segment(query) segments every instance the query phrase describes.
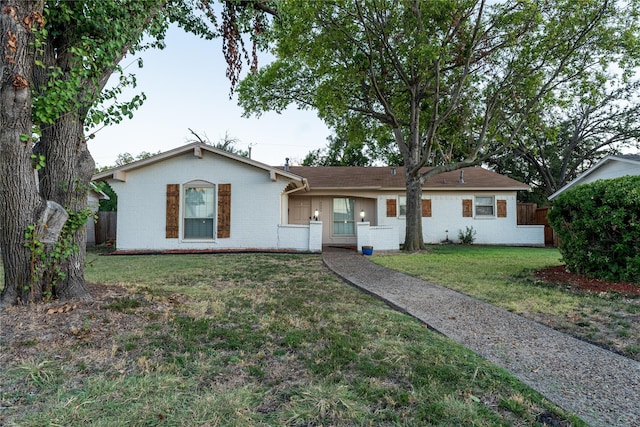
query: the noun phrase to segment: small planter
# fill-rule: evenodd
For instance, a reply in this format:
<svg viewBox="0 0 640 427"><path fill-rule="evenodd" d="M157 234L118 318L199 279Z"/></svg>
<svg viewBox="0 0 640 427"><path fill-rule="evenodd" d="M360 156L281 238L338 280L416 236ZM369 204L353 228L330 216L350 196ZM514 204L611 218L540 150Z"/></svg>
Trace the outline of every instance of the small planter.
<svg viewBox="0 0 640 427"><path fill-rule="evenodd" d="M363 255L371 256L373 253L373 246L362 246L362 251Z"/></svg>

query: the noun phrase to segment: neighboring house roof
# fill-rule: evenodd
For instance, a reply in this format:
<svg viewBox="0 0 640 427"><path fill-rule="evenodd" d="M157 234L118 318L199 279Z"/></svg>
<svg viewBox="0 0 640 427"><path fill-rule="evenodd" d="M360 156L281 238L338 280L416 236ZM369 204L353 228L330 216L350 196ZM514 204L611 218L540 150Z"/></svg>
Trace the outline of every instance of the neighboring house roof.
<svg viewBox="0 0 640 427"><path fill-rule="evenodd" d="M311 190L330 190L341 189L360 190L373 189L406 191L405 167L316 167L290 166L288 171L307 178ZM423 189L443 191L450 190L530 190L529 186L505 176L480 167L468 167L458 170L441 173L432 177L425 182ZM426 168L422 171L427 171L432 168ZM461 171L463 179L461 183Z"/></svg>
<svg viewBox="0 0 640 427"><path fill-rule="evenodd" d="M91 182L89 191L95 194L96 199L101 200L110 200L110 197L105 193L102 190L98 189L97 185L95 183Z"/></svg>
<svg viewBox="0 0 640 427"><path fill-rule="evenodd" d="M172 150L155 155L148 158L136 161L95 174L92 179L95 180L113 179L115 180L126 181L126 173L155 163L191 152L196 156L201 158L205 152L211 153L234 160L247 165L262 169L270 174L272 180L275 180L277 175L290 179L298 188L307 187L306 179L291 172L284 171L280 168L275 168L248 158L231 153L200 142L195 142L177 148Z"/></svg>
<svg viewBox="0 0 640 427"><path fill-rule="evenodd" d="M625 155L610 155L605 157L592 167L564 186L548 197L549 200L553 200L562 193L575 186L585 182L590 176L606 165L615 162L621 162L630 165L631 169L629 170L630 174L640 175L640 154L627 154Z"/></svg>

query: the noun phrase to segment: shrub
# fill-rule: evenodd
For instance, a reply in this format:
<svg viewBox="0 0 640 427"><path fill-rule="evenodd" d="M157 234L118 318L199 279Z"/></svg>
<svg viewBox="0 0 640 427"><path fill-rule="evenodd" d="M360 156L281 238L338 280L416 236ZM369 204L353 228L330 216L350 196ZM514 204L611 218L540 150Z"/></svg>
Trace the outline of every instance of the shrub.
<svg viewBox="0 0 640 427"><path fill-rule="evenodd" d="M475 241L476 231L471 225L471 227L467 226L464 231L459 229L458 236L460 243L469 245L473 243Z"/></svg>
<svg viewBox="0 0 640 427"><path fill-rule="evenodd" d="M556 200L548 215L549 222L556 232L559 238L562 257L569 270L575 273L607 280L626 281L640 283L640 176L627 176L621 178L598 181L588 184L581 185L562 194Z"/></svg>

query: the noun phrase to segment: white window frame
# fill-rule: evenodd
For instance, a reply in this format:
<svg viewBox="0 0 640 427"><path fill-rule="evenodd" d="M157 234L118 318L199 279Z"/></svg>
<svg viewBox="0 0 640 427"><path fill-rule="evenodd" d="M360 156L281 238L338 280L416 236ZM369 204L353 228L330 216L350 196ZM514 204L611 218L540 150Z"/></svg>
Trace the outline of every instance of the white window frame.
<svg viewBox="0 0 640 427"><path fill-rule="evenodd" d="M332 233L334 237L351 237L357 235L355 230L356 226L355 209L355 199L348 197L334 197L332 200L332 207L331 211L332 219ZM335 217L335 204L336 200L346 200L350 203L352 208L351 210L352 218L344 220L337 221ZM349 234L343 233L336 233L336 223L352 223L353 232Z"/></svg>
<svg viewBox="0 0 640 427"><path fill-rule="evenodd" d="M476 217L485 218L492 218L496 217L496 200L495 196L481 195L483 196L474 196L474 211ZM492 213L479 213L479 207L482 212L483 208L490 208ZM481 204L479 199L489 199L492 201L488 204L487 201L483 201Z"/></svg>
<svg viewBox="0 0 640 427"><path fill-rule="evenodd" d="M406 218L406 212L407 206L406 208L407 198L406 196L400 195L398 197L398 218Z"/></svg>
<svg viewBox="0 0 640 427"><path fill-rule="evenodd" d="M182 188L181 202L182 206L181 212L182 212L181 224L182 228L182 239L189 242L202 241L212 241L216 239L217 227L216 228L217 220L217 188L215 184L205 181L198 180L189 182L183 185ZM197 188L211 189L213 197L210 216L202 217L190 217L187 213L187 199L188 189ZM212 230L211 235L191 236L187 236L187 220L191 219L198 220L198 219L211 220L211 224Z"/></svg>

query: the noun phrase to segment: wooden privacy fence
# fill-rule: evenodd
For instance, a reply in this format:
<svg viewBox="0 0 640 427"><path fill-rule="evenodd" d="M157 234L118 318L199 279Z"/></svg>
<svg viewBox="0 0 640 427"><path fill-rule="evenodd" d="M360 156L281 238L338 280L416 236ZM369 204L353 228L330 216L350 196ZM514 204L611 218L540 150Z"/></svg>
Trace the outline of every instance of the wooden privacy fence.
<svg viewBox="0 0 640 427"><path fill-rule="evenodd" d="M518 203L517 206L517 225L540 225L536 220L536 213L537 205L534 203Z"/></svg>
<svg viewBox="0 0 640 427"><path fill-rule="evenodd" d="M517 225L544 225L545 246L557 246L557 240L554 232L548 221L547 216L549 208L548 207L540 208L539 209L535 203L519 203L517 206Z"/></svg>
<svg viewBox="0 0 640 427"><path fill-rule="evenodd" d="M108 242L113 242L116 240L117 218L117 212L113 211L99 211L97 214L98 218L95 227L95 238L96 244L102 244Z"/></svg>

